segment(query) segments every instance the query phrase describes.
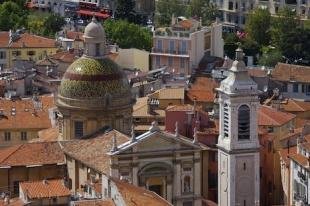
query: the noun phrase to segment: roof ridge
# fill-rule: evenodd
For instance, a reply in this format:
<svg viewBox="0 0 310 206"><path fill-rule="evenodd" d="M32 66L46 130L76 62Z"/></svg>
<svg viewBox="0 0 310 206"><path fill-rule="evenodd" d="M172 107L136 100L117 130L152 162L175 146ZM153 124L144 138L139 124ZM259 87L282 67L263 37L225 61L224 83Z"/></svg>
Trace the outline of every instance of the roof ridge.
<svg viewBox="0 0 310 206"><path fill-rule="evenodd" d="M19 145L16 147L17 148L12 151L11 152L8 156L7 154L7 157L3 159L0 163L0 164L4 162L6 160L14 154L12 153L14 153L21 148L24 144L20 144L22 145Z"/></svg>
<svg viewBox="0 0 310 206"><path fill-rule="evenodd" d="M267 114L263 112L260 113L270 120L273 120L271 121L278 123L276 124L281 124L273 118Z"/></svg>
<svg viewBox="0 0 310 206"><path fill-rule="evenodd" d="M306 111L303 107L298 104L297 101L293 100L294 104L297 105L304 113Z"/></svg>

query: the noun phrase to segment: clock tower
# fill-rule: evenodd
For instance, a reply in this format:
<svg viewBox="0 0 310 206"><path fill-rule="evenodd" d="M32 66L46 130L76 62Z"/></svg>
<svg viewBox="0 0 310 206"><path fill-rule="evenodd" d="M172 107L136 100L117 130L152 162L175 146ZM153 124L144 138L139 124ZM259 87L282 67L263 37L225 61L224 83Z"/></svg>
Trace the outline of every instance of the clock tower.
<svg viewBox="0 0 310 206"><path fill-rule="evenodd" d="M248 74L247 69L243 60L244 56L242 48L236 49L236 58L230 70L227 78L221 82L220 88L217 89L219 93L220 121L220 134L218 140L218 191L218 206L252 206L259 205L259 147L259 143L257 129L257 111L259 106L257 85Z"/></svg>

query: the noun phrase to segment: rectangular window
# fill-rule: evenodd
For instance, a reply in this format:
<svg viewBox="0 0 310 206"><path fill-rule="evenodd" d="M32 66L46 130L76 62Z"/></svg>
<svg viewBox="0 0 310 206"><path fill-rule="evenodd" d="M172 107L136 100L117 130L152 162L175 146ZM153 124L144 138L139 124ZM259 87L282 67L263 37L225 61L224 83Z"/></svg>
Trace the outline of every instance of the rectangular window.
<svg viewBox="0 0 310 206"><path fill-rule="evenodd" d="M21 132L21 139L22 141L26 141L27 139L27 132Z"/></svg>
<svg viewBox="0 0 310 206"><path fill-rule="evenodd" d="M173 57L168 57L168 65L171 66L173 65Z"/></svg>
<svg viewBox="0 0 310 206"><path fill-rule="evenodd" d="M4 133L5 139L5 141L11 141L11 133L10 132L6 132Z"/></svg>
<svg viewBox="0 0 310 206"><path fill-rule="evenodd" d="M229 4L229 8L227 9L232 10L233 10L233 2L230 1Z"/></svg>
<svg viewBox="0 0 310 206"><path fill-rule="evenodd" d="M187 42L186 41L182 41L181 44L181 49L180 53L182 54L186 54L187 52Z"/></svg>
<svg viewBox="0 0 310 206"><path fill-rule="evenodd" d="M160 56L156 56L155 58L156 62L156 66L160 66Z"/></svg>
<svg viewBox="0 0 310 206"><path fill-rule="evenodd" d="M185 59L184 58L180 58L180 67L183 68L185 67Z"/></svg>
<svg viewBox="0 0 310 206"><path fill-rule="evenodd" d="M75 125L74 123L75 129L75 137L79 138L83 136L83 122L81 121L75 121Z"/></svg>
<svg viewBox="0 0 310 206"><path fill-rule="evenodd" d="M171 40L169 42L169 53L170 53L174 54L175 52L174 46L174 42L175 41Z"/></svg>
<svg viewBox="0 0 310 206"><path fill-rule="evenodd" d="M15 56L20 56L21 55L21 51L15 50L17 51L12 51L12 55Z"/></svg>
<svg viewBox="0 0 310 206"><path fill-rule="evenodd" d="M287 83L283 83L282 90L282 92L287 92L288 90L288 88Z"/></svg>
<svg viewBox="0 0 310 206"><path fill-rule="evenodd" d="M27 55L31 56L35 55L35 51L29 51L28 50Z"/></svg>
<svg viewBox="0 0 310 206"><path fill-rule="evenodd" d="M306 85L302 84L302 93L305 93L305 89Z"/></svg>
<svg viewBox="0 0 310 206"><path fill-rule="evenodd" d="M1 51L0 54L0 59L6 59L6 52L5 51Z"/></svg>
<svg viewBox="0 0 310 206"><path fill-rule="evenodd" d="M293 91L294 93L298 93L298 89L299 91L298 86L298 85L299 84L295 83L293 85Z"/></svg>
<svg viewBox="0 0 310 206"><path fill-rule="evenodd" d="M160 52L162 52L163 48L162 47L162 40L158 40L157 43L157 50Z"/></svg>

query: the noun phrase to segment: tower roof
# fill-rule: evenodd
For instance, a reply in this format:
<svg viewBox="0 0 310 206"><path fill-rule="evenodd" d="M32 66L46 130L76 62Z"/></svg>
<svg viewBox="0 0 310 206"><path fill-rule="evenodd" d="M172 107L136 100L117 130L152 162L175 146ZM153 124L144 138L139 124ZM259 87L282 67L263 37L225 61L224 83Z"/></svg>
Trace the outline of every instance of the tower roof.
<svg viewBox="0 0 310 206"><path fill-rule="evenodd" d="M241 95L253 94L257 94L257 85L248 74L248 71L245 64L243 60L244 56L243 50L239 47L236 51L236 57L229 71L230 72L227 78L221 82L220 88L218 88L218 90L228 94Z"/></svg>
<svg viewBox="0 0 310 206"><path fill-rule="evenodd" d="M83 36L85 40L85 42L91 41L94 42L105 42L105 32L103 26L98 22L97 21L95 17L93 17L91 22L85 27L84 35Z"/></svg>

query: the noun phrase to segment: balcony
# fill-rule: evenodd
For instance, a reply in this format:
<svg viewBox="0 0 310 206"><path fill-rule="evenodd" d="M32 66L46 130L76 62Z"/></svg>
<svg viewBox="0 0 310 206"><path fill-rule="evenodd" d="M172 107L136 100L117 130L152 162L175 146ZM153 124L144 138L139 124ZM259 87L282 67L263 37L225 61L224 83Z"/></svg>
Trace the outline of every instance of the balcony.
<svg viewBox="0 0 310 206"><path fill-rule="evenodd" d="M162 49L154 48L153 46L151 54L154 55L156 54L157 55L175 56L178 56L183 57L181 56L189 57L189 53L190 51L188 50L184 51L178 50Z"/></svg>

